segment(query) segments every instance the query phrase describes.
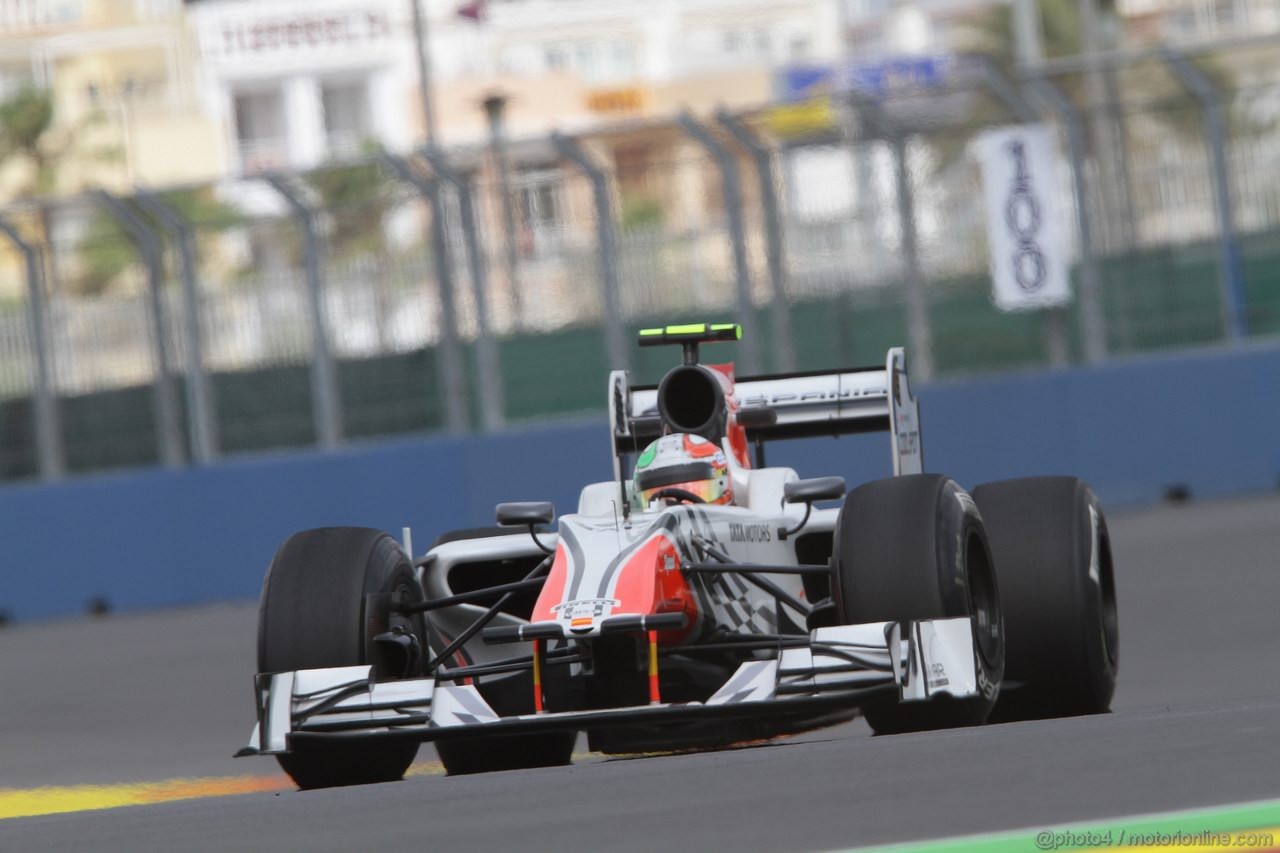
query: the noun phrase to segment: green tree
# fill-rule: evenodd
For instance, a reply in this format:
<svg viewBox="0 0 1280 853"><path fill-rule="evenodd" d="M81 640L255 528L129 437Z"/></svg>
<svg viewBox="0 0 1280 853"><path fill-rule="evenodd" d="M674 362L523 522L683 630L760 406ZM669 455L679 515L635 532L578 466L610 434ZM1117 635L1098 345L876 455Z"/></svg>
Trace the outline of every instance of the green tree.
<svg viewBox="0 0 1280 853"><path fill-rule="evenodd" d="M383 228L387 215L401 199L397 184L375 158L380 146L370 143L363 146L368 158L360 162L322 167L305 175L306 183L316 192L326 225L327 250L333 258L349 258L365 254L380 253L384 249Z"/></svg>
<svg viewBox="0 0 1280 853"><path fill-rule="evenodd" d="M77 252L80 263L79 273L74 282L75 290L87 294L99 294L109 291L118 280L120 275L138 260L136 249L128 236L112 216L101 210L95 211L77 245ZM245 219L240 212L219 200L211 186L162 192L162 199L199 234L227 230L243 224ZM136 210L145 219L151 219L144 209ZM155 223L158 233L164 233L159 227L159 223Z"/></svg>
<svg viewBox="0 0 1280 853"><path fill-rule="evenodd" d="M70 158L76 157L92 162L110 162L118 159L121 153L117 147L100 145L90 146L85 143L84 131L101 122L101 113L92 113L70 128L57 127L53 98L48 91L27 85L0 102L0 164L7 165L16 161L26 166L26 175L13 194L19 199L43 199L56 192L60 167ZM52 247L53 211L48 203L39 206L40 240L45 247ZM50 280L59 281L57 252L50 250L45 253Z"/></svg>
<svg viewBox="0 0 1280 853"><path fill-rule="evenodd" d="M7 163L15 159L25 160L31 169L31 175L20 192L19 196L44 195L52 191L56 177L56 166L59 159L59 152L51 139L54 112L52 101L48 93L31 88L23 88L0 104L0 162Z"/></svg>

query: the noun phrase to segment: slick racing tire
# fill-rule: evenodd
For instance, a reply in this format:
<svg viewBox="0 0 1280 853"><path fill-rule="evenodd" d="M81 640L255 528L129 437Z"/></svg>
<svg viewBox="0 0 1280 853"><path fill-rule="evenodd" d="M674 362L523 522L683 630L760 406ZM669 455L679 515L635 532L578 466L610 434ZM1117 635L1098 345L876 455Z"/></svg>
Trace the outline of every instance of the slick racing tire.
<svg viewBox="0 0 1280 853"><path fill-rule="evenodd" d="M375 647L373 637L394 630L412 633L422 651L426 649L421 616L408 617L392 612L392 600L417 601L421 596L414 571L398 542L383 532L361 528L324 528L297 533L286 540L273 559L264 582L259 612L258 671L264 673L371 664L380 680L420 674L421 660L413 664L415 671L404 672L410 661L389 658L386 651ZM417 742L381 742L371 739L345 742L310 742L291 744L291 752L277 756L280 766L302 789L311 789L392 781L401 779L417 753Z"/></svg>
<svg viewBox="0 0 1280 853"><path fill-rule="evenodd" d="M447 774L451 776L532 768L569 765L577 732L562 733L462 739L454 741L436 741L435 748Z"/></svg>
<svg viewBox="0 0 1280 853"><path fill-rule="evenodd" d="M942 695L925 702L902 703L895 697L872 702L864 708L865 719L877 735L984 724L993 708L1003 676L1005 652L1000 596L981 515L970 496L950 478L928 474L896 477L862 485L850 491L837 523L836 553L840 604L844 624L931 619L972 616L979 695L961 700Z"/></svg>
<svg viewBox="0 0 1280 853"><path fill-rule="evenodd" d="M1041 477L996 482L978 486L972 493L986 524L1004 608L1007 645L1006 677L1009 690L1002 692L994 717L1005 720L1077 715L1107 712L1114 691L1118 662L1118 623L1113 563L1106 519L1095 495L1085 483L1073 477Z"/></svg>
<svg viewBox="0 0 1280 853"><path fill-rule="evenodd" d="M436 741L434 746L447 774L451 776L551 766L570 765L577 734L571 731L541 734L477 737ZM477 688L488 705L499 715L508 716L533 712L533 681L530 673L521 674L478 684Z"/></svg>

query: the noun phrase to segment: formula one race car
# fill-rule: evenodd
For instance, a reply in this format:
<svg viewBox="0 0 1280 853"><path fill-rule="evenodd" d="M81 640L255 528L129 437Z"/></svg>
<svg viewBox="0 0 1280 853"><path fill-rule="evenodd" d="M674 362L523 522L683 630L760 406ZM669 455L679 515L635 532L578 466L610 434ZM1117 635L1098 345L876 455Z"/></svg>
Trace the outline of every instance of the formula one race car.
<svg viewBox="0 0 1280 853"><path fill-rule="evenodd" d="M684 358L656 387L632 387L627 372L613 372L608 387L615 479L583 488L577 512L558 518L548 503L504 503L496 508L498 527L443 534L419 559L385 532L356 528L313 529L288 538L272 561L262 592L259 629L258 723L243 754L273 754L301 788L315 788L399 779L424 741L432 741L450 774L569 763L578 732L586 732L591 750L608 754L717 746L787 734L863 716L876 733L896 733L1008 719L1102 712L1109 707L1117 668L1118 628L1107 522L1091 489L1073 477L1049 477L990 483L969 493L945 476L924 473L920 420L901 349L890 350L885 367L736 379L732 364L699 364L699 345L740 338L740 326L699 324L641 331L641 345L679 344ZM842 478L800 479L792 469L764 467L765 444L778 439L888 430L895 476L846 490Z"/></svg>

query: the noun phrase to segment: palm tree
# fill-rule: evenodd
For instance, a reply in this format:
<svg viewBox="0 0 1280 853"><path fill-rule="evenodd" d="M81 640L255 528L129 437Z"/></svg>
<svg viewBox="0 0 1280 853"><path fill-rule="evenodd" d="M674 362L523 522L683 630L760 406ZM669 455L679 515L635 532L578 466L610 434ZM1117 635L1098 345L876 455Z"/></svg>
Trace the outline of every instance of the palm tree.
<svg viewBox="0 0 1280 853"><path fill-rule="evenodd" d="M25 165L24 176L12 197L21 200L37 200L47 198L57 190L60 166L73 157L88 161L109 162L119 159L120 149L110 146L85 147L83 131L102 120L101 113L92 113L70 128L57 128L54 104L50 91L27 85L0 102L0 166L16 162ZM40 224L39 240L46 249L52 246L53 210L49 204L40 204L38 216ZM50 281L57 281L57 259L55 251L44 251Z"/></svg>

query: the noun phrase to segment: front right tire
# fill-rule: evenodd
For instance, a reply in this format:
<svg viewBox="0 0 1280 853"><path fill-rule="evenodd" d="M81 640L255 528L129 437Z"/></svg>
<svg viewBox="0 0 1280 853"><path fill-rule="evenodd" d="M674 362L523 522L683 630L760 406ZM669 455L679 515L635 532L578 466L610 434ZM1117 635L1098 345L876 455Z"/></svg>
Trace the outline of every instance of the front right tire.
<svg viewBox="0 0 1280 853"><path fill-rule="evenodd" d="M259 610L258 671L264 673L372 664L379 679L418 674L402 672L404 661L387 660L372 640L379 634L397 629L415 635L420 649L427 649L421 616L407 617L392 611L392 600L417 601L422 596L414 572L399 543L387 534L373 529L341 527L304 531L288 538L274 557L264 582ZM355 739L344 741L291 743L291 752L276 756L281 767L303 790L400 780L419 749L417 742Z"/></svg>

